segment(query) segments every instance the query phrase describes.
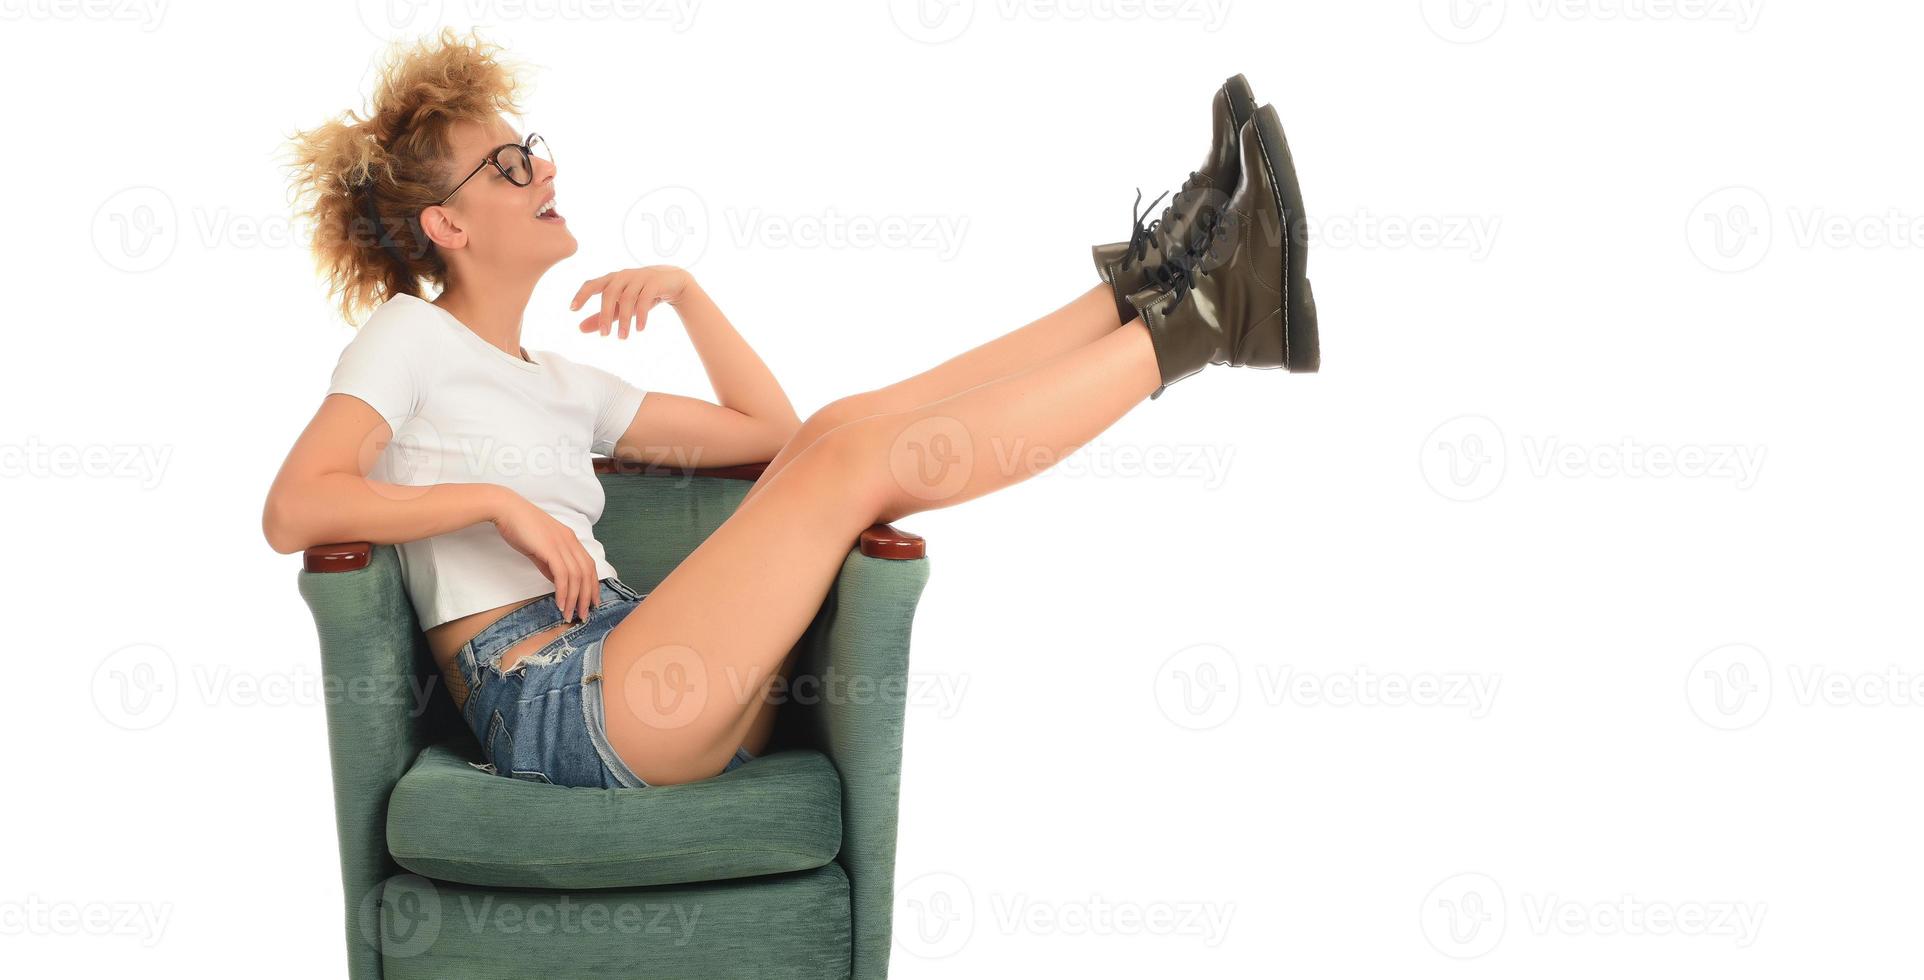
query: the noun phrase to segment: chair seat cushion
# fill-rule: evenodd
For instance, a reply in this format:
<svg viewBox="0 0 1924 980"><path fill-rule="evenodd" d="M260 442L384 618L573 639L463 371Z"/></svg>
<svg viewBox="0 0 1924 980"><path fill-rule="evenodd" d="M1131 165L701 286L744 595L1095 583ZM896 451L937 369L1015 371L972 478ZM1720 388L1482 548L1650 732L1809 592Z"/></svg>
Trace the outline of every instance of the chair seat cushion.
<svg viewBox="0 0 1924 980"><path fill-rule="evenodd" d="M636 889L577 891L482 889L398 873L376 889L378 910L349 941L378 937L381 980L589 980L694 978L712 980L849 980L854 947L847 875L837 863L812 870L750 880ZM879 954L886 966L888 934L884 923Z"/></svg>
<svg viewBox="0 0 1924 980"><path fill-rule="evenodd" d="M829 758L808 748L773 752L713 778L685 784L628 789L562 787L492 775L473 766L482 759L470 740L433 745L422 751L391 795L387 820L388 847L399 865L428 878L481 886L569 889L613 888L714 881L819 868L834 860L841 842L840 780Z"/></svg>

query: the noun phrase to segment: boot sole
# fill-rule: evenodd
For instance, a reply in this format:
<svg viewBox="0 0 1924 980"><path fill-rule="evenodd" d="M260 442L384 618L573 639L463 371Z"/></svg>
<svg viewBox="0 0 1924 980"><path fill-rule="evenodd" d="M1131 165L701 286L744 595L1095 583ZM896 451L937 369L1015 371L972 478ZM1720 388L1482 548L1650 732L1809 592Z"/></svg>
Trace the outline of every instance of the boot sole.
<svg viewBox="0 0 1924 980"><path fill-rule="evenodd" d="M1284 318L1283 365L1287 371L1306 373L1318 371L1320 366L1320 345L1314 300L1306 275L1307 228L1298 179L1280 122L1272 106L1266 105L1255 111L1255 134L1271 179L1279 214L1283 216L1283 314Z"/></svg>
<svg viewBox="0 0 1924 980"><path fill-rule="evenodd" d="M1229 101L1233 123L1238 129L1257 109L1252 90L1244 75L1239 73L1226 80L1223 89Z"/></svg>

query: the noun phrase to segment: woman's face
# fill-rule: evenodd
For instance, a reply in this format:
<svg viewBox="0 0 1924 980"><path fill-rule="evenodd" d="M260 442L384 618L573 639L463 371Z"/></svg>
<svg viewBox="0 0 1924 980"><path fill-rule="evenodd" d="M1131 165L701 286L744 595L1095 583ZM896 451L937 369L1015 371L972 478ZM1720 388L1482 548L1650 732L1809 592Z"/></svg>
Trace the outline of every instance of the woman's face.
<svg viewBox="0 0 1924 980"><path fill-rule="evenodd" d="M534 156L532 183L519 187L490 163L461 185L445 205L423 211L424 227L442 250L464 256L458 260L449 255L450 265L465 264L492 273L542 272L575 253L579 246L557 209L543 209L554 200L556 168L551 161ZM450 128L452 180L460 180L503 144L520 143L526 134L518 134L499 116L488 126L463 121ZM514 151L506 151L502 157L512 158Z"/></svg>

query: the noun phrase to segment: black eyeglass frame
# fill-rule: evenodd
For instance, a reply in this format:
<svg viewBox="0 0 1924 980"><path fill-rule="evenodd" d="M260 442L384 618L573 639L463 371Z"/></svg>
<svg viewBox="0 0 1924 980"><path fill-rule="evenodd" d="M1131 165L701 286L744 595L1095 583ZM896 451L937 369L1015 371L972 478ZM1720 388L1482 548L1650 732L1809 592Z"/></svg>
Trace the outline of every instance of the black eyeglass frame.
<svg viewBox="0 0 1924 980"><path fill-rule="evenodd" d="M552 162L552 151L538 133L530 133L523 142L502 144L489 152L486 158L445 196L435 206L443 206L470 180L491 164L515 186L528 186L534 180L534 169L533 160L537 157L534 149L537 144L551 155L542 158ZM527 181L516 180L510 170L500 162L499 155L507 149L519 149L526 160L529 176Z"/></svg>

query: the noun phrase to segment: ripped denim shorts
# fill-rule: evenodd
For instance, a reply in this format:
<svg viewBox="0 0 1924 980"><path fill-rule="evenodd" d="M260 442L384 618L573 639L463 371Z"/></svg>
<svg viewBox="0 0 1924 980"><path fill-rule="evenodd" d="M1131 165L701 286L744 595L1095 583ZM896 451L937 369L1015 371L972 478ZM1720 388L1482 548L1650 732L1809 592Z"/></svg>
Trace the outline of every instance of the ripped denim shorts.
<svg viewBox="0 0 1924 980"><path fill-rule="evenodd" d="M565 631L537 651L525 655L505 674L497 668L503 655L518 642L564 622L551 593L531 600L487 626L461 649L456 658L469 692L461 713L481 745L486 763L477 766L494 774L560 786L637 789L648 786L615 754L607 738L601 680L604 637L646 598L614 577L601 580L600 601L584 622ZM755 756L740 748L723 772L734 770Z"/></svg>

